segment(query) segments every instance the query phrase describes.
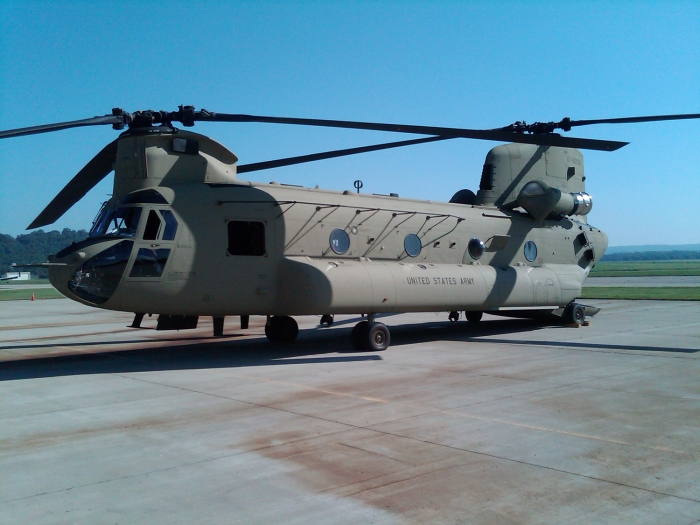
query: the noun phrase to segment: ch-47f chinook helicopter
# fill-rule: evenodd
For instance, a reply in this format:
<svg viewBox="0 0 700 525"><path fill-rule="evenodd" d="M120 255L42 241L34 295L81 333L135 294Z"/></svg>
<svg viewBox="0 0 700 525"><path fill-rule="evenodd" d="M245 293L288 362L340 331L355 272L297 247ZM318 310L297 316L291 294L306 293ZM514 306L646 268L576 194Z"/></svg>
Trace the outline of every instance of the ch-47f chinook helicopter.
<svg viewBox="0 0 700 525"><path fill-rule="evenodd" d="M585 191L582 149L613 151L628 143L560 136L553 131L593 124L642 122L700 118L700 114L672 115L527 124L520 122L502 128L483 130L215 113L180 105L178 112L113 110L111 115L0 132L0 139L83 126L110 125L123 132L78 173L29 226L28 230L53 223L114 169L114 193L98 213L87 239L51 255L47 264L51 283L63 294L86 305L135 313L133 326L138 328L145 313L158 314L158 329L196 328L198 316L213 316L215 335L222 335L225 316L240 315L242 328L247 328L250 314L267 316L266 335L271 341L290 342L298 336L294 315L322 315L322 324L331 324L333 314L366 314L350 333L356 350L384 350L390 343L389 330L374 316L388 312L446 311L454 321L462 310L469 322L479 322L483 312L522 317L556 314L566 323L580 324L598 310L576 303L586 276L608 246L606 234L586 222L593 201ZM237 174L348 155L455 138L466 138L506 142L487 153L478 193L460 189L448 203L358 193L305 188L277 183L265 184L240 180ZM237 156L206 136L175 128L174 121L191 127L197 122L258 122L371 130L427 135L421 138L237 166Z"/></svg>

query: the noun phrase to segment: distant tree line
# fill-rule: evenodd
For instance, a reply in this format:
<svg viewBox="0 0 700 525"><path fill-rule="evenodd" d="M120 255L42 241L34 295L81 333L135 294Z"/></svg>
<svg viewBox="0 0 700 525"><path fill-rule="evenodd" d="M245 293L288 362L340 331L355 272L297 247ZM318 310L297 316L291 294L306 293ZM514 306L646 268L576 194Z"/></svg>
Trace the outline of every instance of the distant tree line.
<svg viewBox="0 0 700 525"><path fill-rule="evenodd" d="M20 269L11 268L11 263L37 263L46 262L48 255L54 254L74 242L80 241L86 238L88 233L86 230L73 230L65 228L60 232L56 230L48 232L41 230L34 231L28 234L19 235L14 237L0 233L0 274L12 271L19 271ZM33 278L48 277L47 270L43 268L26 268L21 271L31 271Z"/></svg>
<svg viewBox="0 0 700 525"><path fill-rule="evenodd" d="M634 252L607 254L602 257L601 262L627 261L643 261L690 260L700 260L700 251L682 250L674 250L672 251L656 251Z"/></svg>

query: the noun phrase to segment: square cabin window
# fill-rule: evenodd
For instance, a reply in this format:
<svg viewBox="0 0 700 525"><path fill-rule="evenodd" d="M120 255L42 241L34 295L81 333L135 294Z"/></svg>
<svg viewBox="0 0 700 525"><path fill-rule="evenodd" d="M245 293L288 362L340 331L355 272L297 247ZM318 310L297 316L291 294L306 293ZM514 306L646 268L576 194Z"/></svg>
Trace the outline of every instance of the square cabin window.
<svg viewBox="0 0 700 525"><path fill-rule="evenodd" d="M266 252L265 247L265 230L264 223L260 222L246 221L228 221L228 254L233 255L256 256L264 256Z"/></svg>

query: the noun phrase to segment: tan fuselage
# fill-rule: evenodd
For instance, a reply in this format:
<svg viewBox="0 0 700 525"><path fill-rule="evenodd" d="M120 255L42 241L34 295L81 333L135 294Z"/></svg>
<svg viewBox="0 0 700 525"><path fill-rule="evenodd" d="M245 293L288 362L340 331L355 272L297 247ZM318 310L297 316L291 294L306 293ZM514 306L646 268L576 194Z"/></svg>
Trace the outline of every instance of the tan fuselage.
<svg viewBox="0 0 700 525"><path fill-rule="evenodd" d="M108 300L97 306L113 310L178 315L283 315L467 310L484 311L505 307L562 307L580 295L582 283L593 263L603 255L608 239L602 231L571 218L537 221L522 211L501 210L495 207L445 203L241 181L235 177L234 154L202 152L197 156L181 157L168 150L169 137L135 137L121 140L115 179L115 196L107 206L116 206L117 197L144 188L157 188L168 204L141 204L141 221L132 237L133 247L120 282ZM103 239L55 261L66 265L50 267L50 282L66 295L87 304L94 304L73 294L66 284L83 262L124 239ZM253 254L238 254L231 247L230 223L262 223L265 245ZM176 238L143 240L149 210L171 210L178 222ZM140 277L131 270L140 249L171 250L158 276ZM330 238L334 229L345 232L350 242L343 253L334 253ZM406 251L404 242L408 234L416 234L421 242L420 253L412 258ZM485 251L477 261L469 254L468 242L475 238L484 242ZM536 257L526 258L524 247L529 240L536 246ZM197 134L181 132L180 136L205 139ZM196 178L187 174L197 170Z"/></svg>

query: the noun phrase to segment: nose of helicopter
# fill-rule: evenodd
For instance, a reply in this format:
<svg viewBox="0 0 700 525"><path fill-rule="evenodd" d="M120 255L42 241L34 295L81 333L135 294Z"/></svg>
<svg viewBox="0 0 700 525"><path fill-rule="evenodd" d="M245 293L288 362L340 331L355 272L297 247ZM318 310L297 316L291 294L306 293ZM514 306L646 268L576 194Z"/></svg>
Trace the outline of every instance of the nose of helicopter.
<svg viewBox="0 0 700 525"><path fill-rule="evenodd" d="M49 260L52 264L49 268L49 279L52 285L61 293L76 300L94 305L104 304L115 292L125 270L134 244L132 240L116 239L88 239L80 243L77 243L59 252Z"/></svg>

